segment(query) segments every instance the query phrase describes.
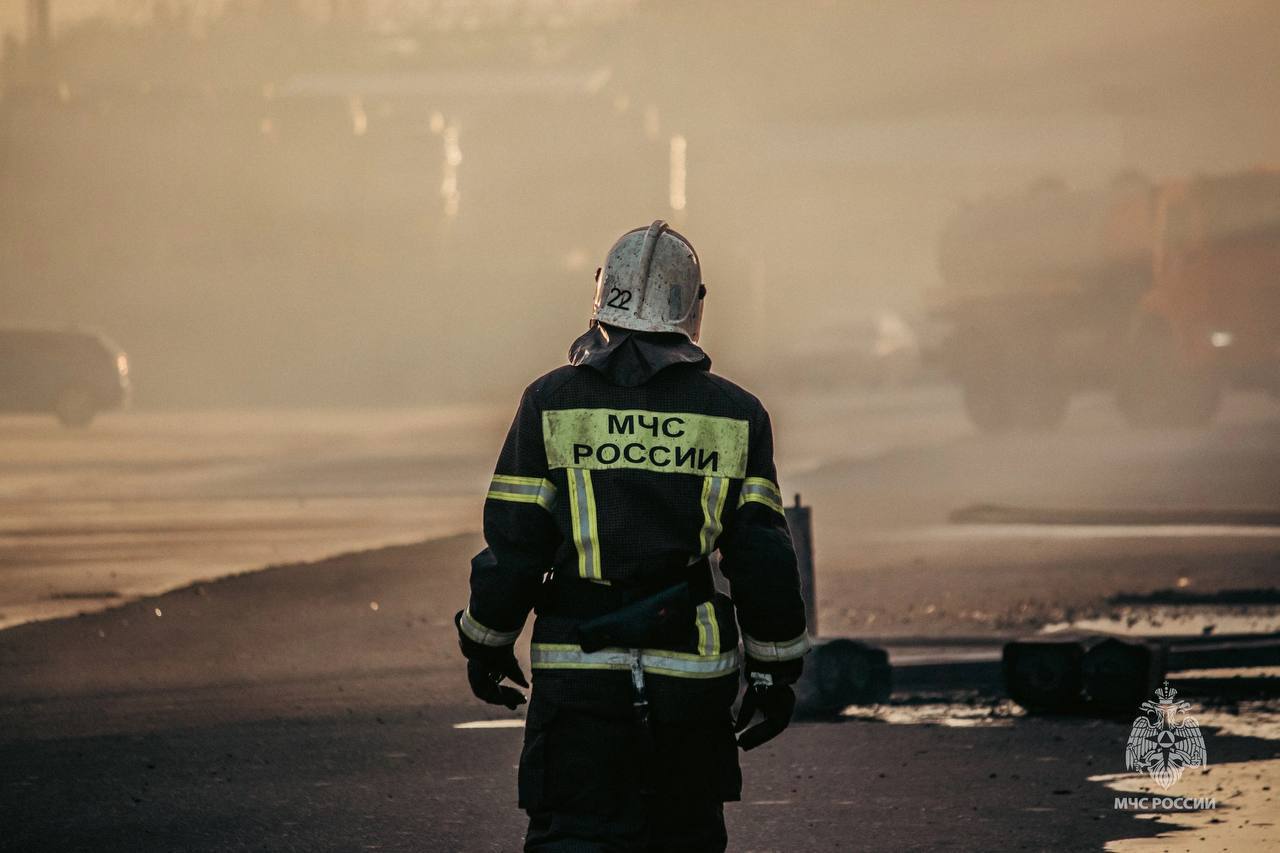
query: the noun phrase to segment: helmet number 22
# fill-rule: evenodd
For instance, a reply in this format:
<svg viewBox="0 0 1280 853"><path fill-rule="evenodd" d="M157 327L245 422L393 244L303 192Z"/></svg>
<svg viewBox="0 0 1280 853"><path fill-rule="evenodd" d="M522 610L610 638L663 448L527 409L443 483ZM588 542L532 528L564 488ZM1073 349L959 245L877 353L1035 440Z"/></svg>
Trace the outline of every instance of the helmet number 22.
<svg viewBox="0 0 1280 853"><path fill-rule="evenodd" d="M613 287L606 303L606 306L621 309L628 307L632 297L632 291Z"/></svg>

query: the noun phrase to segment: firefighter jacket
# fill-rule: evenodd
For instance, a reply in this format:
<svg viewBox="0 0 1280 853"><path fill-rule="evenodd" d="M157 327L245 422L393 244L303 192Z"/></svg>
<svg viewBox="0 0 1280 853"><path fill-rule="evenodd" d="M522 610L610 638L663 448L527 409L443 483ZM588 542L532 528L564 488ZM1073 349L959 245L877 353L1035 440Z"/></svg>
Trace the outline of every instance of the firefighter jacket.
<svg viewBox="0 0 1280 853"><path fill-rule="evenodd" d="M525 391L499 457L484 506L484 534L488 547L472 561L470 602L460 621L461 632L476 643L498 646L514 643L532 608L538 608L531 649L535 695L605 714L630 706L632 665L642 667L656 716L722 718L738 693L739 643L754 662L795 661L809 649L796 564L776 477L769 415L755 396L709 371L710 359L684 337L596 327L576 341L568 364L537 379ZM730 596L702 587L684 632L655 648L585 650L574 642L574 626L630 601L629 591L653 591L690 574L710 573L706 561L717 549Z"/></svg>

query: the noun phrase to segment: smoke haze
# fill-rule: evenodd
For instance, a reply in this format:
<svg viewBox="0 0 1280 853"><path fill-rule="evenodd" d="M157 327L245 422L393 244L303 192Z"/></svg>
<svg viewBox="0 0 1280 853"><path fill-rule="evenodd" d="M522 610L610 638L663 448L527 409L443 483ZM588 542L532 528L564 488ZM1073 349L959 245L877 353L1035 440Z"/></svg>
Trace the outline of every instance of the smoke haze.
<svg viewBox="0 0 1280 853"><path fill-rule="evenodd" d="M53 2L51 43L43 48L17 2L2 4L4 101L0 115L0 321L93 325L129 351L140 406L416 404L444 400L507 399L530 377L559 363L570 340L586 326L594 271L617 234L662 216L689 236L703 257L709 292L703 343L729 376L763 383L814 334L837 334L864 313L888 306L910 314L939 282L935 245L943 222L960 204L1055 176L1071 186L1097 186L1131 168L1155 178L1239 169L1279 160L1280 8L1263 2L1026 3L506 2Z"/></svg>

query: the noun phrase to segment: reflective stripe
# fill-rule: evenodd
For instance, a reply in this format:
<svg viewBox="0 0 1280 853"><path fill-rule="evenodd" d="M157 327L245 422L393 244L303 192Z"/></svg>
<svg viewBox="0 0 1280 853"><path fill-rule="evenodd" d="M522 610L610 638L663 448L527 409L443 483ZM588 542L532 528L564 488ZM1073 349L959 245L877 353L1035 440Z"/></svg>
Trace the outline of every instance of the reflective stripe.
<svg viewBox="0 0 1280 853"><path fill-rule="evenodd" d="M532 643L531 648L531 668L536 669L588 669L630 671L633 654L625 649L614 648L588 653L583 651L580 646L569 644L552 644Z"/></svg>
<svg viewBox="0 0 1280 853"><path fill-rule="evenodd" d="M704 522L700 535L701 555L710 555L722 530L721 517L726 498L728 479L723 477L708 476L704 478L701 499L701 503L704 516Z"/></svg>
<svg viewBox="0 0 1280 853"><path fill-rule="evenodd" d="M535 503L552 512L556 499L556 488L549 480L542 478L507 475L494 475L487 496L492 499L523 503Z"/></svg>
<svg viewBox="0 0 1280 853"><path fill-rule="evenodd" d="M625 649L611 648L589 653L583 651L579 645L535 643L531 647L531 665L532 669L606 670L629 671L635 654ZM661 650L641 650L641 666L645 673L687 678L714 678L735 672L739 665L737 648L729 652L715 655L701 655Z"/></svg>
<svg viewBox="0 0 1280 853"><path fill-rule="evenodd" d="M762 661L783 661L802 657L810 648L810 643L806 633L793 639L781 642L768 642L756 640L744 633L742 638L745 651L749 657Z"/></svg>
<svg viewBox="0 0 1280 853"><path fill-rule="evenodd" d="M698 644L698 655L718 655L720 651L719 632L713 603L709 601L698 605L696 613L696 623L699 637Z"/></svg>
<svg viewBox="0 0 1280 853"><path fill-rule="evenodd" d="M784 513L781 494L777 486L770 481L763 478L749 477L744 480L739 503L739 507L750 501L761 503L773 509L780 514Z"/></svg>
<svg viewBox="0 0 1280 853"><path fill-rule="evenodd" d="M571 519L574 542L578 553L579 573L582 578L601 580L602 576L598 545L598 533L595 500L590 471L578 468L569 468L567 472L569 484Z"/></svg>
<svg viewBox="0 0 1280 853"><path fill-rule="evenodd" d="M480 644L488 646L503 646L513 644L520 634L520 629L509 632L502 632L488 627L471 616L469 608L464 611L460 620L460 626L462 633L472 640Z"/></svg>

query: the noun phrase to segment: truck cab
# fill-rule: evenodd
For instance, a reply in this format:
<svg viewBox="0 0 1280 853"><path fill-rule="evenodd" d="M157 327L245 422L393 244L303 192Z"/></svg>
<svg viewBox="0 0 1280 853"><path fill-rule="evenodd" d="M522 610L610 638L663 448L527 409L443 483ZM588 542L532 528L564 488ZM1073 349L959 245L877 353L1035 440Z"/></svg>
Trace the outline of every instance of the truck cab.
<svg viewBox="0 0 1280 853"><path fill-rule="evenodd" d="M1167 323L1189 368L1214 370L1233 385L1260 385L1275 391L1280 383L1280 170L1256 170L1233 175L1202 179L1170 186L1158 201L1153 287L1144 300L1144 308Z"/></svg>
<svg viewBox="0 0 1280 853"><path fill-rule="evenodd" d="M1195 426L1210 422L1227 387L1255 387L1280 392L1280 170L1255 170L1151 185L1127 176L1096 192L1047 187L978 204L958 212L941 234L939 256L944 285L935 301L935 313L954 328L944 348L946 363L962 386L970 418L983 430L1054 427L1062 419L1071 393L1090 388L1112 389L1121 412L1136 426Z"/></svg>

